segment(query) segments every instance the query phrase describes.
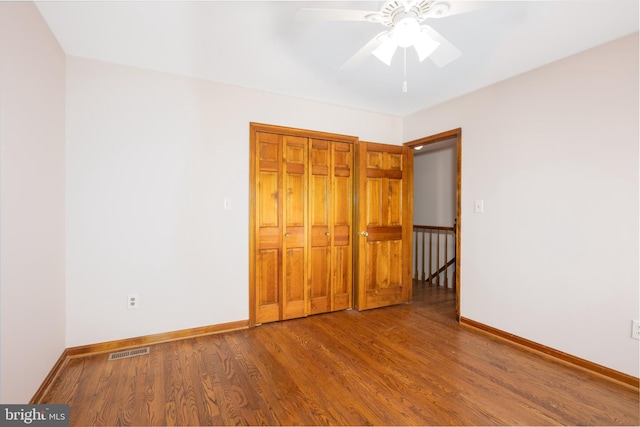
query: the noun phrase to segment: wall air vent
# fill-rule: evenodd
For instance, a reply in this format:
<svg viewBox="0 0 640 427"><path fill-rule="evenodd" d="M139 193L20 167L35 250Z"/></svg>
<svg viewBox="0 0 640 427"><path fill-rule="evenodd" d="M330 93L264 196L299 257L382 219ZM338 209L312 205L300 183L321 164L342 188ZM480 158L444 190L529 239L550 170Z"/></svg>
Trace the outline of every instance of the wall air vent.
<svg viewBox="0 0 640 427"><path fill-rule="evenodd" d="M150 350L148 346L144 348L141 348L121 351L119 352L111 353L108 360L115 360L148 354Z"/></svg>

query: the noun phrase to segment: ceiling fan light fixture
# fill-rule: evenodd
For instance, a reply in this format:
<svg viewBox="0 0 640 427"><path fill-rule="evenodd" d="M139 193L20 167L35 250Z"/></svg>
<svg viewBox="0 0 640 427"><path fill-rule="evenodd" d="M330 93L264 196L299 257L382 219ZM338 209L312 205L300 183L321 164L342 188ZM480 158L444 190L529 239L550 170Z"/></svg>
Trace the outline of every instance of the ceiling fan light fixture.
<svg viewBox="0 0 640 427"><path fill-rule="evenodd" d="M432 39L427 32L421 31L419 35L415 39L413 45L418 55L420 63L423 61L440 46L440 43Z"/></svg>
<svg viewBox="0 0 640 427"><path fill-rule="evenodd" d="M392 58L398 46L395 42L388 37L384 34L382 43L371 53L384 63L389 66L390 66Z"/></svg>
<svg viewBox="0 0 640 427"><path fill-rule="evenodd" d="M390 36L398 46L405 48L413 45L416 38L420 36L421 32L419 22L413 17L405 17L394 24L393 28L390 32Z"/></svg>

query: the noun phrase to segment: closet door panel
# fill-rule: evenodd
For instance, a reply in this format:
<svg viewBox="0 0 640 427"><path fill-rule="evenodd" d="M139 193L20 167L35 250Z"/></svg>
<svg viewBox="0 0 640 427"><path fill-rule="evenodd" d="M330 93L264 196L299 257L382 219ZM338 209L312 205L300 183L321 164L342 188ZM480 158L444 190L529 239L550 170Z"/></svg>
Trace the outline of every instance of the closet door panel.
<svg viewBox="0 0 640 427"><path fill-rule="evenodd" d="M282 274L282 256L281 249L282 219L280 201L281 167L281 139L278 135L267 133L256 133L256 184L257 189L255 197L255 242L256 246L255 265L255 285L256 323L262 323L280 320Z"/></svg>
<svg viewBox="0 0 640 427"><path fill-rule="evenodd" d="M334 142L332 149L333 168L331 201L333 230L332 231L332 291L333 299L332 310L342 310L352 307L353 296L352 237L353 205L353 144Z"/></svg>
<svg viewBox="0 0 640 427"><path fill-rule="evenodd" d="M307 253L307 182L307 138L283 136L284 162L284 227L283 250L284 255L283 264L284 271L283 298L283 319L306 316L307 294L306 290L307 278L307 267L306 263Z"/></svg>
<svg viewBox="0 0 640 427"><path fill-rule="evenodd" d="M331 310L331 277L329 273L332 269L331 260L331 221L330 217L331 193L330 165L331 159L330 142L322 140L310 140L311 148L309 166L311 171L310 180L311 184L310 193L310 215L311 235L310 244L311 248L309 264L311 268L310 283L310 309L309 314L325 313Z"/></svg>
<svg viewBox="0 0 640 427"><path fill-rule="evenodd" d="M338 246L334 247L333 252L332 280L333 286L333 311L342 310L352 307L352 260L351 247L350 246Z"/></svg>
<svg viewBox="0 0 640 427"><path fill-rule="evenodd" d="M285 252L285 277L284 281L285 285L285 291L283 309L283 319L287 319L305 316L305 260L305 252L304 248L288 248Z"/></svg>
<svg viewBox="0 0 640 427"><path fill-rule="evenodd" d="M256 319L258 323L264 323L278 320L280 317L280 295L278 286L274 286L274 282L278 276L280 268L279 253L279 249L261 249L258 253L257 257L256 284L258 292L257 299L257 303L259 308Z"/></svg>
<svg viewBox="0 0 640 427"><path fill-rule="evenodd" d="M329 249L326 245L325 247L311 247L311 261L310 265L311 269L310 292L310 314L324 313L330 311L330 301L328 297L329 293L330 279L330 266Z"/></svg>
<svg viewBox="0 0 640 427"><path fill-rule="evenodd" d="M291 168L288 168L285 178L286 183L285 194L285 204L286 208L285 212L286 218L286 227L304 227L305 223L305 210L304 212L305 201L306 181L303 172L291 171Z"/></svg>

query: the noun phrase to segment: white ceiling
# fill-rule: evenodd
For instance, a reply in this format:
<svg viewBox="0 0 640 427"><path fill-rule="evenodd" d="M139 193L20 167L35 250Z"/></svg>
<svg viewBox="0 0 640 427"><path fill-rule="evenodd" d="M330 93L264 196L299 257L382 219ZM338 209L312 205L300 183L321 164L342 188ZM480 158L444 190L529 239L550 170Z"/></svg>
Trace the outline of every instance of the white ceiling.
<svg viewBox="0 0 640 427"><path fill-rule="evenodd" d="M408 92L402 93L403 55L399 48L389 68L373 56L354 69L341 71L340 66L368 41L386 28L369 22L303 22L294 18L300 8L334 8L378 10L384 1L117 1L38 2L37 6L64 50L69 55L162 71L275 93L401 116L423 109L578 52L637 31L639 19L638 0L583 0L539 1L493 1L476 11L425 21L462 51L462 57L443 68L438 68L429 60L420 63L413 50L407 50L407 70Z"/></svg>

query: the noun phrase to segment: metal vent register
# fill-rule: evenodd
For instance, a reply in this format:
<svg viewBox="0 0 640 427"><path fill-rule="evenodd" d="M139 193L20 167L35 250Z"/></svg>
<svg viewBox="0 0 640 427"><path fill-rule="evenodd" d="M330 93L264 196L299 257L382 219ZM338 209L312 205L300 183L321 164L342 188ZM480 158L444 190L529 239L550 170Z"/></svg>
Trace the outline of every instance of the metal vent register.
<svg viewBox="0 0 640 427"><path fill-rule="evenodd" d="M115 360L147 354L149 354L150 348L148 347L143 348L128 350L121 351L119 352L111 353L108 360Z"/></svg>

